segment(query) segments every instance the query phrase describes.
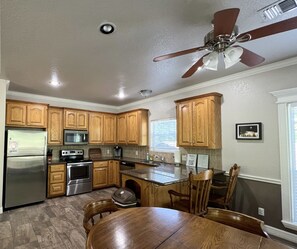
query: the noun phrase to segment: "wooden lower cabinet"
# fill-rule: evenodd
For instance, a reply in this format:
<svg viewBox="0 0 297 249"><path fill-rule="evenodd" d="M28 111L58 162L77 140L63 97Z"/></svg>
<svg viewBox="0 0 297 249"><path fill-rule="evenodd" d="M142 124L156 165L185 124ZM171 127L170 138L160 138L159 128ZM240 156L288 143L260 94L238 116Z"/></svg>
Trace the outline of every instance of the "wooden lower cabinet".
<svg viewBox="0 0 297 249"><path fill-rule="evenodd" d="M66 168L65 164L58 164L56 165L50 165L48 169L48 192L47 196L50 197L62 196L65 195L66 183Z"/></svg>
<svg viewBox="0 0 297 249"><path fill-rule="evenodd" d="M120 180L119 165L119 161L114 160L110 160L109 163L109 184L115 185L118 186L120 185Z"/></svg>
<svg viewBox="0 0 297 249"><path fill-rule="evenodd" d="M97 161L93 162L93 189L104 187L108 185L109 183L109 168L108 161Z"/></svg>
<svg viewBox="0 0 297 249"><path fill-rule="evenodd" d="M140 202L141 206L164 207L170 207L170 197L167 191L171 189L183 193L187 193L188 187L188 186L187 182L184 182L167 185L160 185L147 181L143 180L130 176L122 174L122 187L126 187L128 183L131 189L131 181L139 185L136 189L140 189L140 196L136 196L140 198Z"/></svg>

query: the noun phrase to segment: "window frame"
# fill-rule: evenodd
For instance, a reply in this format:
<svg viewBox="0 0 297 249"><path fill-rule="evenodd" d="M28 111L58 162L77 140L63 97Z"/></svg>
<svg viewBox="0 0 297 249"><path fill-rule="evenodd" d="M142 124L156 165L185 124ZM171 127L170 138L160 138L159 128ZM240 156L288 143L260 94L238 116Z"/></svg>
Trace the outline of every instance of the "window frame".
<svg viewBox="0 0 297 249"><path fill-rule="evenodd" d="M177 144L177 127L176 130L176 136L175 141L176 141L175 148L173 149L159 149L155 147L152 146L153 142L153 138L152 129L153 125L151 124L154 122L161 121L174 120L176 124L177 121L176 118L163 118L165 119L161 119L151 120L150 123L150 145L149 147L150 151L155 152L156 152L173 153L174 153L174 152L179 150L179 147L176 146Z"/></svg>
<svg viewBox="0 0 297 249"><path fill-rule="evenodd" d="M281 189L282 211L282 221L283 225L287 228L292 229L297 231L297 222L293 222L293 208L292 189L292 185L291 170L292 168L290 152L291 153L290 137L289 128L289 108L291 103L297 103L297 88L292 88L273 92L270 93L277 98L278 112L279 138L280 160L281 182Z"/></svg>

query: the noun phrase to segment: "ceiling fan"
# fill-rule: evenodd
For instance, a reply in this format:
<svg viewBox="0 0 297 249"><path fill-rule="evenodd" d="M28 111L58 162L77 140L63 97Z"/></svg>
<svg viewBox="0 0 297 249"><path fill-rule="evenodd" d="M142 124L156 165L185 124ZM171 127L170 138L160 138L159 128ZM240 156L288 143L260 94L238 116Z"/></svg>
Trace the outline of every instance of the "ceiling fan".
<svg viewBox="0 0 297 249"><path fill-rule="evenodd" d="M200 58L181 78L186 78L191 76L198 70L204 68L213 70L217 70L219 56L222 52L224 59L226 69L240 61L242 63L250 67L255 66L263 62L266 59L259 55L236 44L241 43L271 35L291 30L297 28L297 17L295 17L269 25L245 32L241 34L238 32L238 28L235 24L240 11L239 8L232 8L215 12L213 22L214 29L204 36L204 46L194 48L176 52L156 57L152 60L156 62L204 50L208 52Z"/></svg>

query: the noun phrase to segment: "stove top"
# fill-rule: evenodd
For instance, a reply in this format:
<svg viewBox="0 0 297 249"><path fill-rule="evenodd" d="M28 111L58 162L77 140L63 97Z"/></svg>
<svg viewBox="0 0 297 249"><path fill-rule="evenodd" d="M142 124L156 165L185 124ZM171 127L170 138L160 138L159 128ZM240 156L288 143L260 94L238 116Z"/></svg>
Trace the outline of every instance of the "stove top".
<svg viewBox="0 0 297 249"><path fill-rule="evenodd" d="M92 162L92 161L88 159L84 159L84 150L80 149L81 150L60 150L60 161L62 161L68 163L86 162Z"/></svg>

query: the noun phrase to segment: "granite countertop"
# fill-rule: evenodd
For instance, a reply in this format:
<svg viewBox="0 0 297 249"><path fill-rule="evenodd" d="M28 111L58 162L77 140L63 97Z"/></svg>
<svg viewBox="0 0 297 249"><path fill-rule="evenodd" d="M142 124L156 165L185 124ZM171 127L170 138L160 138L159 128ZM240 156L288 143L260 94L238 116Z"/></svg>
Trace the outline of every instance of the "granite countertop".
<svg viewBox="0 0 297 249"><path fill-rule="evenodd" d="M168 185L180 182L183 182L188 180L190 170L194 172L192 173L198 173L205 170L204 168L190 168L183 165L179 167L174 166L174 164L170 164L162 163L159 165L161 166L142 169L138 169L126 170L121 171L122 174L134 177L143 180L151 182L160 185ZM214 171L215 175L219 175L222 174L222 176L225 172L226 171L214 169Z"/></svg>
<svg viewBox="0 0 297 249"><path fill-rule="evenodd" d="M104 157L96 158L97 159L84 158L85 160L100 161L116 160L121 161L131 162L145 164L149 166L155 167L155 166L159 165L160 162L152 161L147 161L143 159L132 158L128 157L120 157L122 158L117 157L107 156L102 156ZM55 159L50 162L52 163L48 163L49 165L60 164L64 164L67 162L57 159Z"/></svg>

